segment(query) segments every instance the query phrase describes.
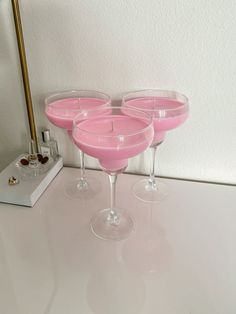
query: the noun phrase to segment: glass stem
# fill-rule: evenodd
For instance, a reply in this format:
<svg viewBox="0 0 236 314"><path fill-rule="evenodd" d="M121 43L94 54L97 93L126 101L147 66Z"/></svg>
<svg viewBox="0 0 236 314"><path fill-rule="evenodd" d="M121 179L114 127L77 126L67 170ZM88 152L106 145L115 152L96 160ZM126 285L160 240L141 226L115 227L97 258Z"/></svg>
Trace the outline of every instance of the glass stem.
<svg viewBox="0 0 236 314"><path fill-rule="evenodd" d="M84 180L85 180L85 167L84 158L84 154L80 149L80 162L81 168L80 166L81 172L81 179Z"/></svg>
<svg viewBox="0 0 236 314"><path fill-rule="evenodd" d="M110 224L115 225L119 225L120 221L120 219L116 212L115 208L116 206L116 188L117 174L109 174L110 186L110 211L108 215L107 220L108 220Z"/></svg>
<svg viewBox="0 0 236 314"><path fill-rule="evenodd" d="M152 153L151 160L151 165L150 170L149 183L154 187L156 186L155 177L155 171L156 157L157 145L155 146L150 148L151 150L151 155Z"/></svg>

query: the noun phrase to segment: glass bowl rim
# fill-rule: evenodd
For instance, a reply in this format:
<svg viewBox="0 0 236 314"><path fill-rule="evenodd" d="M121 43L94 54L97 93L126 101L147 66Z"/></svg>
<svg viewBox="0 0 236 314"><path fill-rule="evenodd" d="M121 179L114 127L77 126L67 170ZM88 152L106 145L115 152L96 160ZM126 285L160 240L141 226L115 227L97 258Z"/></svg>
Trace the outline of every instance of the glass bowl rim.
<svg viewBox="0 0 236 314"><path fill-rule="evenodd" d="M186 113L189 109L189 99L183 94L174 90L160 89L142 89L144 90L139 90L127 93L122 98L122 106L124 106L128 107L129 106L125 104L125 99L126 97L130 97L131 95L135 96L129 101L140 99L147 97L157 97L165 99L169 99L178 100L183 102L180 105L175 108L159 109L145 109L146 112L156 112L163 111L170 112L177 111L184 108ZM151 95L152 92L153 93L160 93L166 93L170 95L172 95L171 94L176 96L176 99L172 96L165 96ZM133 107L131 108L135 108L139 110L143 110L139 108ZM142 95L143 93L147 93L147 94L147 95ZM148 93L150 93L150 95L149 96Z"/></svg>
<svg viewBox="0 0 236 314"><path fill-rule="evenodd" d="M78 117L84 113L83 111L77 114L75 118L73 120L73 129L72 134L74 134L75 130L76 129L77 129L86 134L91 135L95 135L106 138L120 138L121 136L128 137L134 136L138 134L146 132L150 127L153 128L153 120L152 116L148 113L142 111L135 108L130 108L126 107L125 109L131 110L140 113L144 116L145 119L148 119L148 125L144 127L140 130L134 132L130 134L100 134L97 132L88 131L84 129L80 128L81 123L76 124ZM102 108L87 110L85 110L90 112L93 111L104 110L113 109L117 109L121 110L125 108L121 106L110 106L112 105ZM95 120L98 116L93 118L90 118ZM81 122L85 121L89 120L89 119L85 119Z"/></svg>
<svg viewBox="0 0 236 314"><path fill-rule="evenodd" d="M111 101L111 97L107 94L103 92L101 92L97 90L88 90L84 89L80 90L73 89L71 90L66 90L58 92L55 92L49 95L45 98L44 102L46 106L49 106L54 103L52 103L48 102L52 99L56 97L62 96L70 93L73 94L82 93L96 93L101 95L105 97L103 98L108 100L107 101L105 104L109 104ZM71 97L68 95L68 97L58 99L56 100L61 100L69 98L73 99L77 97L73 97L73 95L71 95ZM89 94L88 96L84 96L78 97L76 98L81 98L89 97ZM91 96L91 98L96 98L92 96ZM69 108L68 110L70 110Z"/></svg>

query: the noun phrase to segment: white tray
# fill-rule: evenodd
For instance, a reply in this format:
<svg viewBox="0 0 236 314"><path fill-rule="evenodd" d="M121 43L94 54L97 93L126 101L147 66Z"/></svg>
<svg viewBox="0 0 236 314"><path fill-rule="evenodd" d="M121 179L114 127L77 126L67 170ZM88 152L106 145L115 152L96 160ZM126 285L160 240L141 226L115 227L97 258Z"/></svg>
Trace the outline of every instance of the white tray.
<svg viewBox="0 0 236 314"><path fill-rule="evenodd" d="M32 207L36 202L47 187L54 178L56 176L63 166L63 161L61 156L51 165L49 170L45 173L38 176L34 178L23 178L20 174L19 170L16 166L16 164L19 159L19 157L9 164L0 174L0 202L20 205ZM8 183L9 177L13 176L19 180L18 184L10 186Z"/></svg>

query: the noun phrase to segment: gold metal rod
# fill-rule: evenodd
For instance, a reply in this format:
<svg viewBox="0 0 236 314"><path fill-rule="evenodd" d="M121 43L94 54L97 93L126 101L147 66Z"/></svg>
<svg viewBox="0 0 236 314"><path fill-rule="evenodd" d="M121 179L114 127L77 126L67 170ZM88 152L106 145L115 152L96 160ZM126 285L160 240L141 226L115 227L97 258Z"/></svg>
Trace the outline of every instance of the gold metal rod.
<svg viewBox="0 0 236 314"><path fill-rule="evenodd" d="M35 124L33 109L31 93L30 89L30 85L27 66L27 62L24 43L23 33L19 6L18 0L12 0L12 6L16 32L18 47L21 66L24 90L26 103L28 118L30 129L31 139L35 141L37 144L37 138Z"/></svg>

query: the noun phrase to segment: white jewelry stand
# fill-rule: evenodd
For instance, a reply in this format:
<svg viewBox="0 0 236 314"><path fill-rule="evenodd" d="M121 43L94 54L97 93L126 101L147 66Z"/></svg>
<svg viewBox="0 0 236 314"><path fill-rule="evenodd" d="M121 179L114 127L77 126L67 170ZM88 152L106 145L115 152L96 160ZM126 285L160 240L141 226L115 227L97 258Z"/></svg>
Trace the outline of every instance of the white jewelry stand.
<svg viewBox="0 0 236 314"><path fill-rule="evenodd" d="M20 173L16 166L16 162L20 159L18 158L9 164L0 174L0 202L21 205L26 206L33 207L36 202L47 187L54 178L63 167L63 162L62 157L59 157L53 164L47 172L38 176L34 178L27 178L21 179ZM9 179L12 176L19 180L19 183L12 185L8 185Z"/></svg>

